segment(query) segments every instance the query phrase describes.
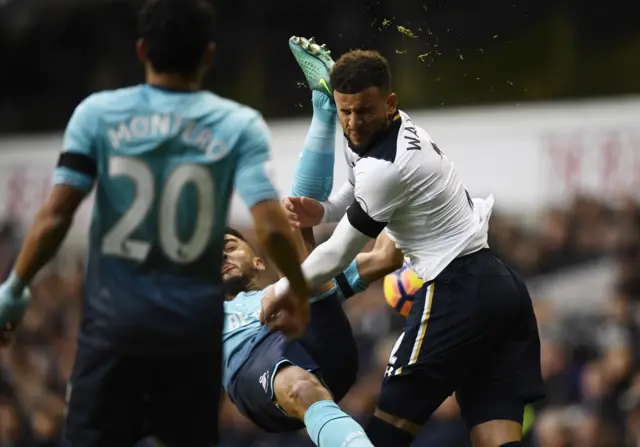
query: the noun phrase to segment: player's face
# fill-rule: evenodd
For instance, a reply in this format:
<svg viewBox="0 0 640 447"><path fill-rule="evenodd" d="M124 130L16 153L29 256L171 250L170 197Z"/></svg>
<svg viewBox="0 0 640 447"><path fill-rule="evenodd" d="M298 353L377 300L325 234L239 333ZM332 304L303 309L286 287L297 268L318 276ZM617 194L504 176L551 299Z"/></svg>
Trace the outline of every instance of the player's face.
<svg viewBox="0 0 640 447"><path fill-rule="evenodd" d="M355 94L345 94L334 90L334 96L340 121L344 132L355 151L359 152L367 150L379 134L386 129L393 115L396 111L397 97L394 93L387 94L376 87L371 87L363 91Z"/></svg>
<svg viewBox="0 0 640 447"><path fill-rule="evenodd" d="M226 235L224 243L224 257L222 269L222 277L224 282L236 281L240 279L251 280L261 271L265 270L265 266L261 259L257 257L249 245L244 241L232 235Z"/></svg>

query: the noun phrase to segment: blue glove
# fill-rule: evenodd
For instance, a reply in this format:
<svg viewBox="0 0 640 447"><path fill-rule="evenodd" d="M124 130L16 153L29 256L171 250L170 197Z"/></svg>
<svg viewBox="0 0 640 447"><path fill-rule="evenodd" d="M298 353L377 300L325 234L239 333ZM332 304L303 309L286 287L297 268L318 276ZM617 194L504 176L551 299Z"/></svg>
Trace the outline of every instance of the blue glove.
<svg viewBox="0 0 640 447"><path fill-rule="evenodd" d="M15 324L21 321L29 304L31 296L29 290L21 280L13 273L0 287L0 330L9 324Z"/></svg>

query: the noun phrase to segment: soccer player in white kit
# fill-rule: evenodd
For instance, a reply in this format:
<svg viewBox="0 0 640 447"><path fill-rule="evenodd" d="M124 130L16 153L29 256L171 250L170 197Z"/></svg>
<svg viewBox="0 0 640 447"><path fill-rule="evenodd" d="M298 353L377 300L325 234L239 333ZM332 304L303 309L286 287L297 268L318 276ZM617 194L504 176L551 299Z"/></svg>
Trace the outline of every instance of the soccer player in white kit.
<svg viewBox="0 0 640 447"><path fill-rule="evenodd" d="M306 45L306 52L320 61L313 70L305 70L309 83L331 89L344 135L346 157L350 167L349 183L321 205L310 200L288 202L293 219L303 226L339 220L338 226L329 240L317 248L301 266L311 288L321 284L344 268L363 248L368 241L385 231L410 260L415 270L425 282L415 297L403 331L392 351L377 408L367 428L367 434L375 446L408 446L420 428L443 401L454 391L475 446L520 446L523 413L525 405L543 396L537 326L529 293L519 276L493 255L487 244L487 231L494 198L472 200L453 164L427 133L397 108L397 96L391 91L391 77L387 62L378 52L357 50L344 54L331 68L321 47ZM270 326L294 335L300 334L304 322L297 314L308 305L289 295L286 277L275 286L278 299L262 310L264 317ZM321 206L324 212L311 214Z"/></svg>

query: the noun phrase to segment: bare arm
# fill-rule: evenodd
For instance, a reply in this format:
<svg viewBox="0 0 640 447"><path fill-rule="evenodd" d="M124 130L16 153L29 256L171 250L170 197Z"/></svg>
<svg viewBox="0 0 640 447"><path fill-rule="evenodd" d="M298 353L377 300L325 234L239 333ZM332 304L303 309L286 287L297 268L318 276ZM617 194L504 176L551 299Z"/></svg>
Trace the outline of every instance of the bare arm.
<svg viewBox="0 0 640 447"><path fill-rule="evenodd" d="M291 286L295 296L306 301L309 295L309 288L302 274L299 259L301 246L299 241L292 233L277 191L269 175L270 155L269 133L266 124L260 115L254 111L235 145L238 158L234 181L235 188L251 211L258 239L262 246L281 272L290 278Z"/></svg>
<svg viewBox="0 0 640 447"><path fill-rule="evenodd" d="M398 269L402 266L404 259L402 252L396 248L393 242L386 233L381 233L376 240L376 244L372 250L368 252L358 254L356 257L342 273L335 277L335 282L339 295L343 299L347 299L366 290L371 283Z"/></svg>
<svg viewBox="0 0 640 447"><path fill-rule="evenodd" d="M97 172L94 139L99 113L91 96L78 105L69 121L64 134L63 149L54 172L54 184L46 200L37 213L29 230L14 267L14 275L26 285L54 255L62 243L71 225L74 216L82 201L93 187Z"/></svg>
<svg viewBox="0 0 640 447"><path fill-rule="evenodd" d="M292 230L292 235L294 239L299 263L304 262L316 245L315 239L312 228L303 228L299 230ZM312 292L314 295L321 294L330 290L334 287L333 281L329 281ZM281 271L279 271L279 277L281 278L287 276Z"/></svg>
<svg viewBox="0 0 640 447"><path fill-rule="evenodd" d="M300 267L300 257L305 255L301 238L296 238L290 227L279 200L265 200L254 205L251 209L258 240L281 273L288 277L295 295L305 299L309 297L309 289Z"/></svg>
<svg viewBox="0 0 640 447"><path fill-rule="evenodd" d="M402 267L404 260L403 252L397 249L393 241L383 231L376 240L374 248L369 252L361 253L356 257L356 261L360 278L365 283L369 284Z"/></svg>
<svg viewBox="0 0 640 447"><path fill-rule="evenodd" d="M14 272L21 281L28 283L55 254L64 240L73 220L74 216L86 193L70 186L60 184L53 187L48 197L36 215L27 235L14 267Z"/></svg>
<svg viewBox="0 0 640 447"><path fill-rule="evenodd" d="M300 231L301 235L307 251L305 255L305 260L308 255L317 245L314 233L312 228L301 228Z"/></svg>

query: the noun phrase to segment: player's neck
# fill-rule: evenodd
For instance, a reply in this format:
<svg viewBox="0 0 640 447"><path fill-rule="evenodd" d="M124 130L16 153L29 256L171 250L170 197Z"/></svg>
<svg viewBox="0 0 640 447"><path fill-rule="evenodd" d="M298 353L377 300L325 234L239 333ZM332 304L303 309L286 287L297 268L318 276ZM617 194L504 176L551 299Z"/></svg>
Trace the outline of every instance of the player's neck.
<svg viewBox="0 0 640 447"><path fill-rule="evenodd" d="M251 280L247 286L247 291L250 292L257 291L261 289L257 283L257 278L252 280Z"/></svg>
<svg viewBox="0 0 640 447"><path fill-rule="evenodd" d="M359 156L365 156L369 151L375 147L390 134L393 126L399 126L401 122L393 118L399 116L397 110L392 116L390 120L386 122L384 128L380 129L367 146L361 147L354 146L348 138L348 134L344 133L344 135L350 148Z"/></svg>
<svg viewBox="0 0 640 447"><path fill-rule="evenodd" d="M233 300L238 294L243 293L247 293L256 291L260 290L258 283L258 277L248 278L244 275L223 282L225 293L227 300Z"/></svg>
<svg viewBox="0 0 640 447"><path fill-rule="evenodd" d="M157 73L152 70L147 70L146 79L147 84L162 89L177 91L197 91L202 89L202 79L197 75L187 75L177 74Z"/></svg>
<svg viewBox="0 0 640 447"><path fill-rule="evenodd" d="M239 293L246 293L255 292L261 290L261 289L258 285L253 282L251 282L241 290L232 292L226 291L228 292L224 295L226 296L226 301L231 301L236 298Z"/></svg>

